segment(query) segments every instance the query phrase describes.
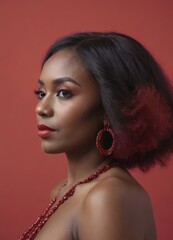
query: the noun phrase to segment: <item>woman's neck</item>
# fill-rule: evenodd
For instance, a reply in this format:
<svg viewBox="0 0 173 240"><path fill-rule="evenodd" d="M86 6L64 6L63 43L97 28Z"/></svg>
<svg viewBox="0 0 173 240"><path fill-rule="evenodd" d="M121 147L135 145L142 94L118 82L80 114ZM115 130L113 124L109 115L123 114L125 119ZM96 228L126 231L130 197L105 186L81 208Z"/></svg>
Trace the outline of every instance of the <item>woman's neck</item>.
<svg viewBox="0 0 173 240"><path fill-rule="evenodd" d="M66 154L68 161L68 171L67 186L71 186L82 180L92 173L94 171L103 165L106 164L107 160L105 160L105 157L100 154L97 150L92 150L94 151L88 151L83 154L79 154L79 151L77 154L73 153L66 153Z"/></svg>

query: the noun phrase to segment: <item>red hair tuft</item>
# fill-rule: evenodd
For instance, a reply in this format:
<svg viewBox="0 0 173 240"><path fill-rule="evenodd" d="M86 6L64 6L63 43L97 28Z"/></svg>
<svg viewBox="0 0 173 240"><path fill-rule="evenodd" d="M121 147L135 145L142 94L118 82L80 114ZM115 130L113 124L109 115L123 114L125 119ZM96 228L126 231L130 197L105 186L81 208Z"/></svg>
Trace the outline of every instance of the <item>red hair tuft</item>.
<svg viewBox="0 0 173 240"><path fill-rule="evenodd" d="M123 132L117 133L115 155L117 159L124 159L127 167L137 165L141 168L148 169L149 167L155 160L149 162L154 156L158 157L164 154L163 147L166 151L166 147L164 143L166 141L172 137L173 127L173 117L168 105L163 98L154 87L141 87L137 89L136 94L132 98L128 105L122 109L122 113L127 122L126 128ZM149 158L147 162L145 158ZM145 162L142 165L141 161Z"/></svg>

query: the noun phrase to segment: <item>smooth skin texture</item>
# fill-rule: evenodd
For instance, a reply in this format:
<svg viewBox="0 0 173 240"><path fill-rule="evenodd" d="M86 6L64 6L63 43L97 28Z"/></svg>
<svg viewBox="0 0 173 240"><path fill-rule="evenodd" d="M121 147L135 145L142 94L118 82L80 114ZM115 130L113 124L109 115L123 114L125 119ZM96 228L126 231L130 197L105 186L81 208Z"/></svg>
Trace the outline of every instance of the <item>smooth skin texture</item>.
<svg viewBox="0 0 173 240"><path fill-rule="evenodd" d="M43 124L56 130L50 136L41 138L41 145L43 150L48 153L60 153L65 152L68 162L68 170L67 185L63 187L65 180L58 184L53 190L51 194L51 198L59 194L58 200L76 183L89 175L97 169L106 164L107 160L98 152L95 142L96 135L103 125L103 120L107 118L102 105L99 90L96 82L88 72L84 68L76 56L73 50L69 49L65 49L60 51L47 60L43 67L38 84L38 95L39 101L36 109L38 124ZM155 228L150 200L147 194L131 175L126 170L119 168L112 168L91 182L77 187L74 195L65 202L51 217L35 238L37 240L123 240L156 240Z"/></svg>

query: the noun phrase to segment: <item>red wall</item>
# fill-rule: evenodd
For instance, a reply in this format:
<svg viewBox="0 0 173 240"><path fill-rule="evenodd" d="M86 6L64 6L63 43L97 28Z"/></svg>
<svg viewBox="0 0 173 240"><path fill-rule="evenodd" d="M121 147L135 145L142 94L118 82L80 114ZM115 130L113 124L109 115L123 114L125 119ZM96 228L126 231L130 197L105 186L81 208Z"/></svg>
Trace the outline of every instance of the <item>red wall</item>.
<svg viewBox="0 0 173 240"><path fill-rule="evenodd" d="M0 202L0 239L10 240L15 239L30 225L40 212L47 204L50 189L66 174L66 162L63 155L53 156L41 152L39 140L36 133L36 125L34 109L36 102L33 92L39 73L41 60L47 48L54 40L62 35L78 31L95 30L93 31L113 30L128 34L136 38L140 41L150 50L163 66L170 78L173 78L173 25L173 1L169 0L89 0L12 0L0 0L0 85L1 89L0 94L0 149L0 189L1 193ZM142 174L137 170L133 173L141 183L148 191L152 199L158 234L158 240L167 240L172 239L173 207L173 193L172 189L173 175L173 163L170 163L168 167L164 169L157 167L147 174Z"/></svg>

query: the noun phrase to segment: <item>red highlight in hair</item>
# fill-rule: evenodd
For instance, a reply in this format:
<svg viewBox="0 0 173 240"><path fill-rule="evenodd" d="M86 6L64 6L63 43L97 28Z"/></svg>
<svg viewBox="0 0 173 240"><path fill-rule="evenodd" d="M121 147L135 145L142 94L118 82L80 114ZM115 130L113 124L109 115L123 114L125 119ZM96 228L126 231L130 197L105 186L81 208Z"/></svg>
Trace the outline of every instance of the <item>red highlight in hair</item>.
<svg viewBox="0 0 173 240"><path fill-rule="evenodd" d="M127 121L127 125L125 131L118 133L117 134L116 144L115 149L115 155L116 159L123 161L127 168L137 166L143 170L148 170L157 160L163 165L166 160L162 158L167 153L173 151L173 116L168 104L155 88L151 87L141 87L137 89L136 94L132 98L128 105L123 108L122 111L123 116Z"/></svg>

